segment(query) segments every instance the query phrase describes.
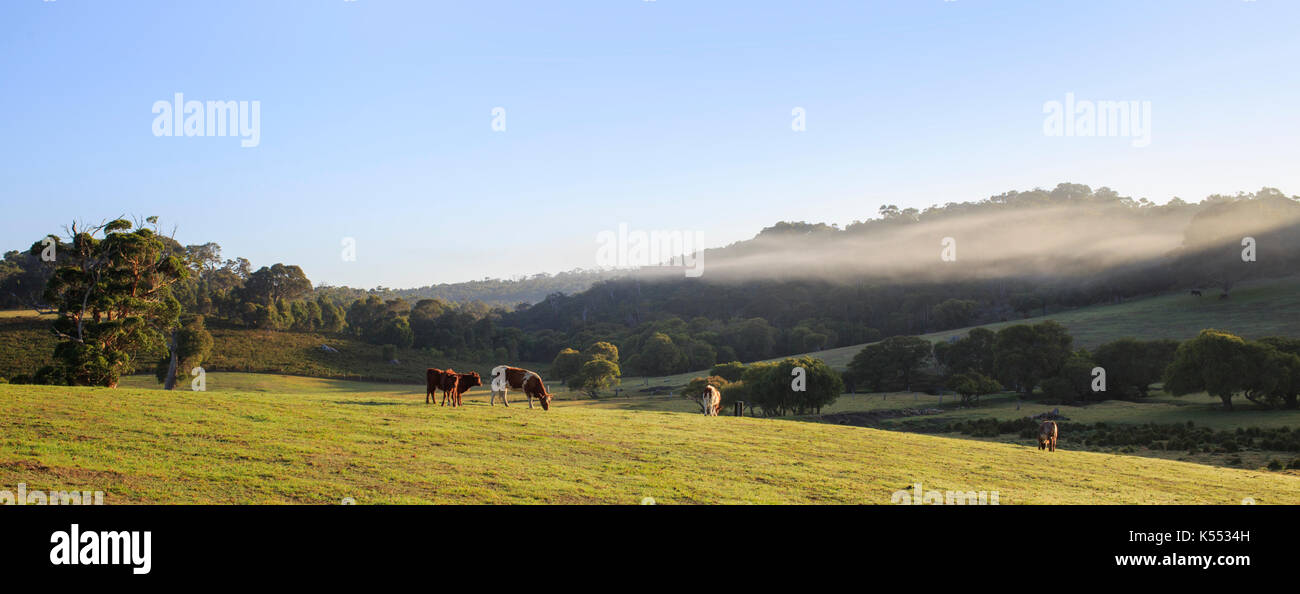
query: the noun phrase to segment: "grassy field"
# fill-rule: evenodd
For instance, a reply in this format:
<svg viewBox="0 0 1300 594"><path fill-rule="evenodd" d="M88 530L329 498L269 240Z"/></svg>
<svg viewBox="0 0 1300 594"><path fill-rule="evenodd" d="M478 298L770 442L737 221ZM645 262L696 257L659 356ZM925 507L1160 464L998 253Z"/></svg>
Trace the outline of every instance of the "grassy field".
<svg viewBox="0 0 1300 594"><path fill-rule="evenodd" d="M461 410L424 405L421 380L428 365L486 372L489 366L427 360L421 351L399 351L399 366L381 362L378 348L342 337L217 327L206 392L161 391L152 376L127 376L118 390L36 386L0 386L0 489L26 482L29 489L103 489L110 503L336 503L346 496L362 503L634 503L648 496L661 503L889 503L890 494L920 481L926 489L999 492L1001 503L1237 503L1247 496L1261 503L1300 503L1300 470L1263 471L1274 452L1219 453L1107 448L1080 451L1067 447L1053 455L1037 452L1030 439L908 432L976 418L1016 419L1059 407L1020 402L1012 395L991 396L975 407L960 407L950 397L910 394L844 395L816 417L783 419L703 418L693 402L670 394L654 396L642 390L677 388L703 371L656 378L624 377L620 398L589 399L550 382L558 400L552 411L530 410L519 399L510 409L487 406L487 391L474 390ZM1299 334L1300 278L1242 285L1229 300L1173 295L1063 312L1030 320L1055 319L1068 327L1080 346L1090 347L1122 336L1186 338L1209 326L1251 337ZM1227 413L1206 395L1175 398L1157 392L1141 402L1109 401L1059 410L1074 423L1193 423L1215 429L1300 427L1300 411L1261 411L1247 404ZM47 362L54 343L43 319L9 312L0 316L0 377L30 371ZM863 345L810 353L842 368ZM866 427L835 424L839 412L875 415ZM933 341L966 332L961 330L927 335ZM320 344L332 345L339 353L321 353ZM341 381L351 376L380 381Z"/></svg>
<svg viewBox="0 0 1300 594"><path fill-rule="evenodd" d="M1223 468L1170 460L1063 450L1051 455L1024 445L787 420L703 416L662 410L637 410L637 406L655 402L691 404L683 400L644 398L559 402L549 411L486 406L482 390L473 392L460 410L424 404L422 390L407 386L285 377L213 373L208 392L0 385L0 486L26 483L29 489L103 489L108 503L336 503L349 496L359 503L638 503L648 496L661 503L889 503L891 494L919 482L928 490L997 491L1002 504L1099 503L1238 503L1247 496L1261 503L1300 503L1300 478L1292 473Z"/></svg>

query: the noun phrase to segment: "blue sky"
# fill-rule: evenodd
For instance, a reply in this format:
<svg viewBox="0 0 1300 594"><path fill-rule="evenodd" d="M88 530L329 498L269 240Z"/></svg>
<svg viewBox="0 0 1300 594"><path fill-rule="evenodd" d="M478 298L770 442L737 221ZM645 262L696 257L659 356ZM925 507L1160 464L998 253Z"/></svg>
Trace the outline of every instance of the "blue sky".
<svg viewBox="0 0 1300 594"><path fill-rule="evenodd" d="M182 243L219 242L226 257L244 256L256 265L299 263L314 282L399 287L596 266L596 234L626 223L634 229L699 231L707 246L740 240L781 219L844 223L873 216L882 203L920 207L1071 181L1161 202L1271 186L1300 195L1300 3L1276 0L1094 1L761 2L604 0L589 2L270 1L10 0L0 5L0 201L0 249L18 249L76 219L158 215ZM260 101L260 146L242 149L233 138L154 137L152 105L179 92L188 99ZM1081 99L1151 101L1151 146L1135 149L1128 138L1045 136L1043 105L1070 93ZM340 258L343 237L356 238L357 261ZM790 129L795 106L806 110L806 132ZM506 131L491 130L494 107L506 109Z"/></svg>

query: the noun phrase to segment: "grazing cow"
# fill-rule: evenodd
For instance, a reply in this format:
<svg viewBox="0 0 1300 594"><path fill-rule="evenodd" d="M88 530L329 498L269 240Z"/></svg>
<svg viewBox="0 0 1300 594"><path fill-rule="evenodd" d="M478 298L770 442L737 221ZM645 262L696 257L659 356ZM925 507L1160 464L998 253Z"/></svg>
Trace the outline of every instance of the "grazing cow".
<svg viewBox="0 0 1300 594"><path fill-rule="evenodd" d="M721 395L719 390L715 387L711 385L707 385L701 397L701 403L704 408L704 414L708 416L718 416L721 402Z"/></svg>
<svg viewBox="0 0 1300 594"><path fill-rule="evenodd" d="M1052 452L1056 450L1058 435L1058 425L1053 421L1045 421L1040 426L1039 434L1037 439L1038 443L1039 450L1047 449Z"/></svg>
<svg viewBox="0 0 1300 594"><path fill-rule="evenodd" d="M1202 292L1203 291L1194 289L1190 291L1190 295L1199 297L1202 296Z"/></svg>
<svg viewBox="0 0 1300 594"><path fill-rule="evenodd" d="M533 408L532 399L536 397L544 410L548 410L552 397L545 387L540 377L537 373L524 369L500 365L492 369L492 394L490 400L490 405L494 405L496 396L500 394L503 404L508 407L507 393L509 389L522 389L528 399L529 409Z"/></svg>
<svg viewBox="0 0 1300 594"><path fill-rule="evenodd" d="M481 378L477 372L471 372L469 373L462 373L456 374L457 380L453 392L453 406L460 406L462 403L462 395L474 387L482 385Z"/></svg>
<svg viewBox="0 0 1300 594"><path fill-rule="evenodd" d="M458 385L459 375L453 370L449 368L444 373L439 389L443 392L443 396L441 406L445 406L448 402L448 398L451 397L452 407L457 406L457 400L455 394Z"/></svg>
<svg viewBox="0 0 1300 594"><path fill-rule="evenodd" d="M434 368L428 368L426 372L426 404L431 403L431 398L436 400L436 391L440 389L446 372L442 370Z"/></svg>

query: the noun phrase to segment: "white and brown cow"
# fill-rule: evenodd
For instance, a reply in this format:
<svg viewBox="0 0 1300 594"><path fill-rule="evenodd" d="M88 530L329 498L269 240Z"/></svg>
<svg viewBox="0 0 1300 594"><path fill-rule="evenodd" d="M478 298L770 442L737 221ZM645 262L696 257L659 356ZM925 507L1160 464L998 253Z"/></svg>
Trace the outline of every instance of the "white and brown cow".
<svg viewBox="0 0 1300 594"><path fill-rule="evenodd" d="M1058 436L1058 425L1053 421L1044 421L1040 426L1039 436L1037 438L1039 450L1047 449L1052 452L1056 451Z"/></svg>
<svg viewBox="0 0 1300 594"><path fill-rule="evenodd" d="M533 408L532 399L536 397L544 410L549 410L549 406L552 396L547 390L541 378L537 373L520 368L500 365L492 369L492 394L490 398L490 405L494 405L496 397L500 395L504 405L508 407L507 393L509 389L523 390L528 400L529 408Z"/></svg>
<svg viewBox="0 0 1300 594"><path fill-rule="evenodd" d="M707 385L701 396L701 404L704 409L704 414L708 416L718 416L721 404L721 395L719 390L715 387L711 385Z"/></svg>

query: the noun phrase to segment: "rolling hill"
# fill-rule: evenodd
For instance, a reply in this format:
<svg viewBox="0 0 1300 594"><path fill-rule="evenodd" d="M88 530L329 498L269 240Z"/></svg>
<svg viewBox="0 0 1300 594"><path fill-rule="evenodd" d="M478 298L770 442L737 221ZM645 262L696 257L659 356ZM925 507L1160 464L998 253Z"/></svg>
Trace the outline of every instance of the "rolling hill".
<svg viewBox="0 0 1300 594"><path fill-rule="evenodd" d="M1019 319L920 335L932 342L963 336L974 328L986 328L995 331L1014 324L1031 324L1053 319L1065 326L1073 337L1075 348L1093 348L1106 342L1126 337L1132 337L1146 340L1164 338L1183 340L1194 337L1201 329L1214 328L1231 332L1249 339L1271 336L1300 337L1300 276L1246 282L1232 292L1232 298L1221 300L1210 294L1200 298L1179 292L1131 300L1116 304L1086 307ZM792 355L820 358L838 370L845 370L852 359L867 343ZM707 369L654 378L624 378L624 386L634 388L650 386L682 386L692 378L708 374Z"/></svg>

